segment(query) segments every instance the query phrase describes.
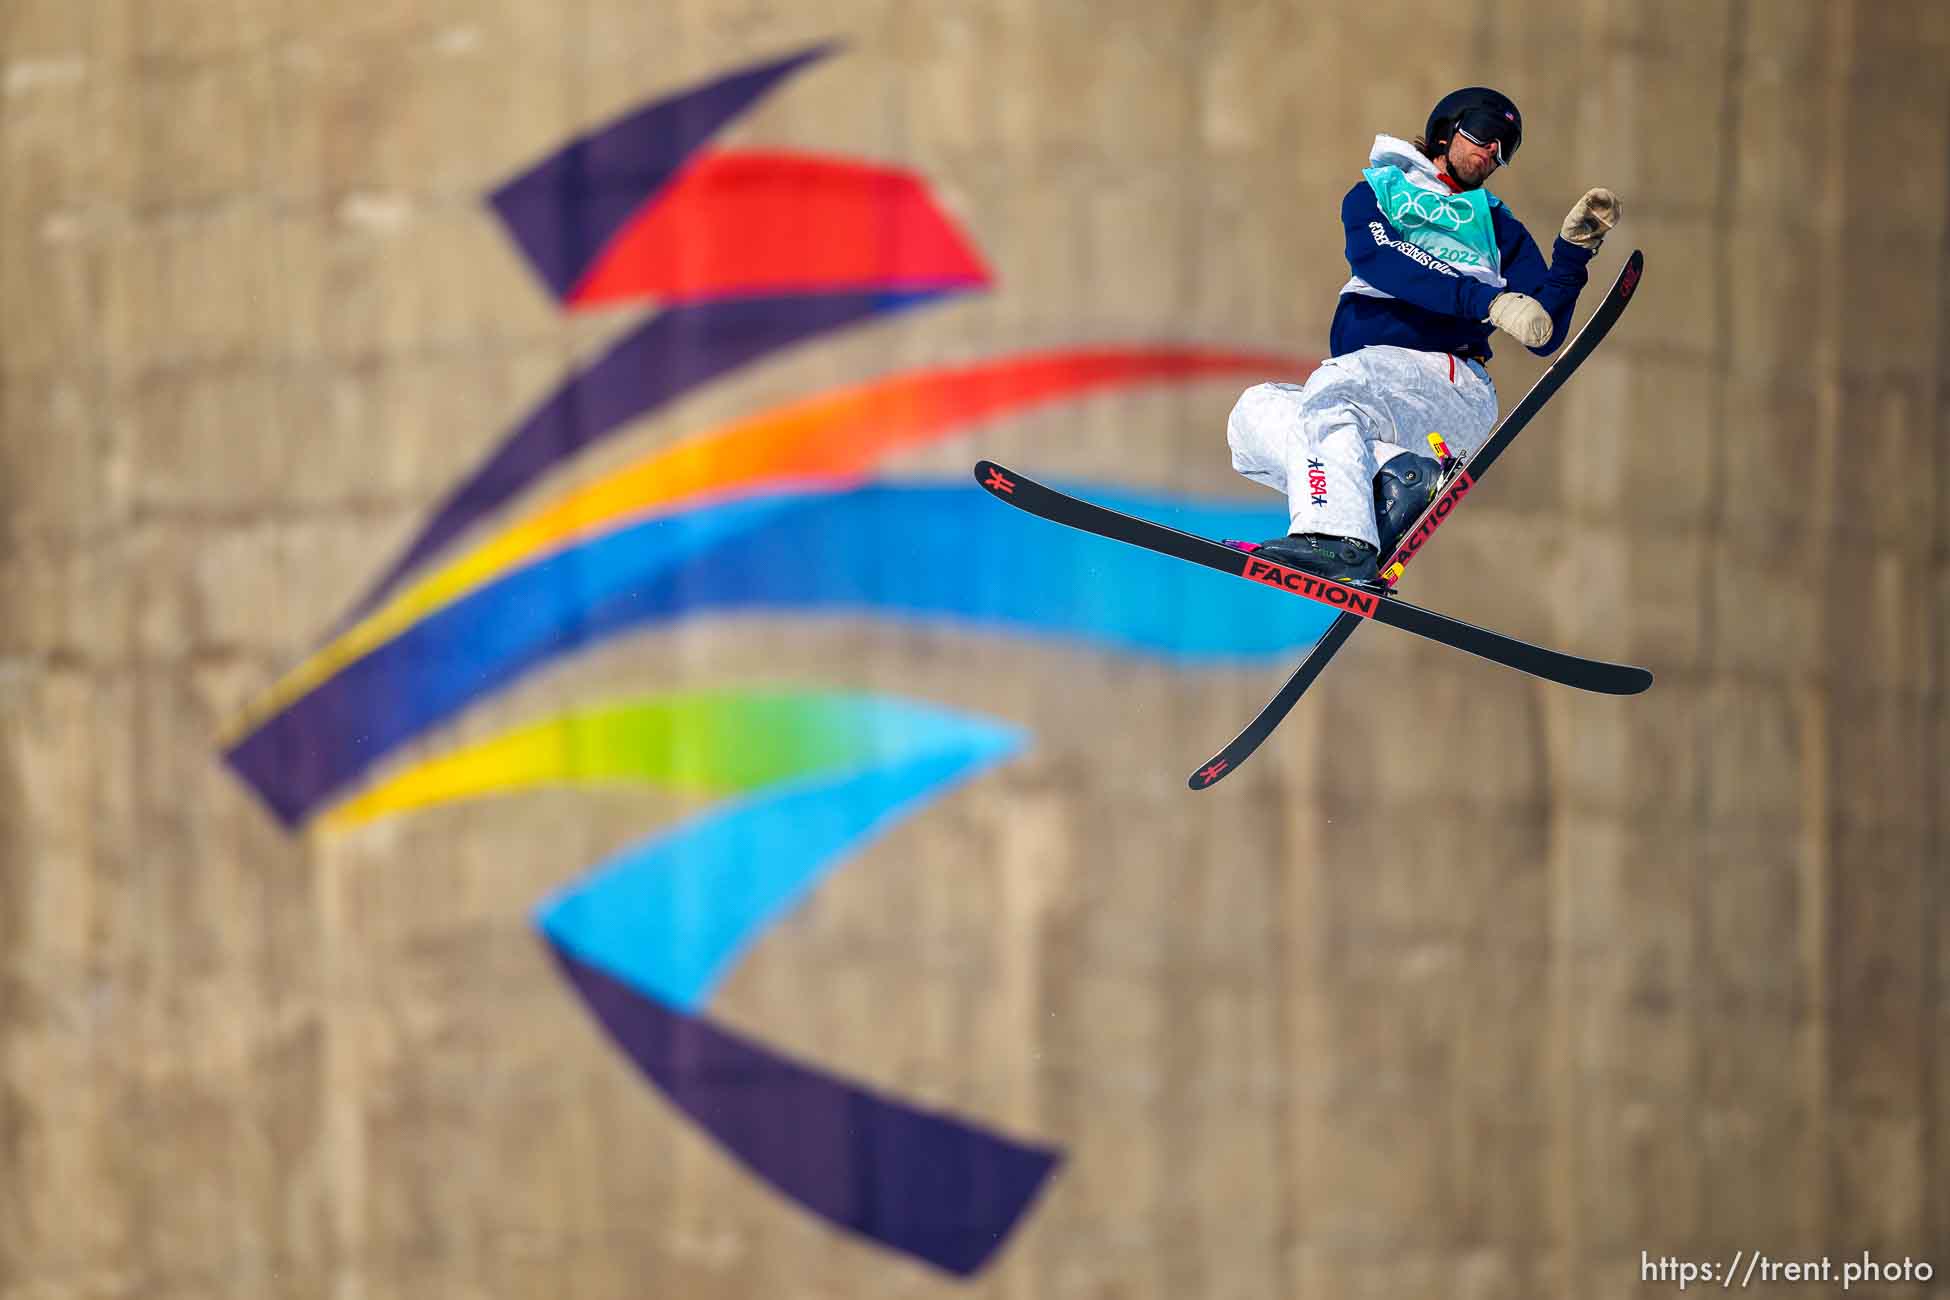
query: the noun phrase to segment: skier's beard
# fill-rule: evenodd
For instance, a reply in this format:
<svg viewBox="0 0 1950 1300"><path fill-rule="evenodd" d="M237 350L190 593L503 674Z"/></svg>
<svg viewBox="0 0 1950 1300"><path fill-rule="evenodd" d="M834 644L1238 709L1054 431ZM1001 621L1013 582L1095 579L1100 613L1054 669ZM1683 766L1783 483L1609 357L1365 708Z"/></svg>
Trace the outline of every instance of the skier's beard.
<svg viewBox="0 0 1950 1300"><path fill-rule="evenodd" d="M1445 150L1445 170L1459 190L1471 191L1481 188L1489 173L1487 169L1482 175L1471 177L1464 174L1453 154L1453 140Z"/></svg>

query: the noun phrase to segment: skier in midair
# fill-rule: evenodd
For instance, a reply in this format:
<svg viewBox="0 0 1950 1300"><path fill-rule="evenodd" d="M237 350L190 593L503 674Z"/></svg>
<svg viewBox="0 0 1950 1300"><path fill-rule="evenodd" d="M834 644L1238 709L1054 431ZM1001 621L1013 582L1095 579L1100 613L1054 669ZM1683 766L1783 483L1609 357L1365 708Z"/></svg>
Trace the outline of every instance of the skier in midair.
<svg viewBox="0 0 1950 1300"><path fill-rule="evenodd" d="M1375 585L1378 567L1433 496L1441 468L1427 435L1438 434L1448 454L1465 460L1488 438L1497 418L1497 394L1486 367L1491 332L1499 328L1542 357L1562 344L1591 259L1621 214L1620 202L1609 189L1591 188L1572 206L1557 235L1548 267L1531 235L1483 182L1514 159L1523 138L1521 114L1507 96L1484 86L1445 95L1430 114L1423 137L1413 142L1377 135L1367 169L1341 202L1351 279L1343 286L1330 331L1330 355L1303 385L1265 382L1244 392L1228 418L1228 438L1236 471L1289 495L1289 535L1257 545L1258 556L1330 579Z"/></svg>

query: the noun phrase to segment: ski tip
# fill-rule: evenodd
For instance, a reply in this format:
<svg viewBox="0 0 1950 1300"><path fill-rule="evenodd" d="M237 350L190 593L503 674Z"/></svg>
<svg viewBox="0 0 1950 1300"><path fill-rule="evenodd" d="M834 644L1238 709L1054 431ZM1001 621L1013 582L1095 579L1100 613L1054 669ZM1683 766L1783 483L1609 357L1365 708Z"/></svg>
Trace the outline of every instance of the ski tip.
<svg viewBox="0 0 1950 1300"><path fill-rule="evenodd" d="M1636 290L1642 277L1644 260L1642 250L1635 249L1628 257L1624 266L1620 271L1616 284L1616 292L1619 299L1628 301Z"/></svg>
<svg viewBox="0 0 1950 1300"><path fill-rule="evenodd" d="M1221 757L1213 760L1193 773L1188 779L1188 787L1196 792L1210 788L1231 771L1233 765L1227 760Z"/></svg>
<svg viewBox="0 0 1950 1300"><path fill-rule="evenodd" d="M978 484L993 495L1006 498L1014 495L1017 485L1017 476L993 461L983 459L977 461L974 467L974 475Z"/></svg>
<svg viewBox="0 0 1950 1300"><path fill-rule="evenodd" d="M1589 689L1615 696L1631 696L1645 693L1655 683L1652 671L1641 668L1618 665L1611 679L1601 684L1594 683Z"/></svg>

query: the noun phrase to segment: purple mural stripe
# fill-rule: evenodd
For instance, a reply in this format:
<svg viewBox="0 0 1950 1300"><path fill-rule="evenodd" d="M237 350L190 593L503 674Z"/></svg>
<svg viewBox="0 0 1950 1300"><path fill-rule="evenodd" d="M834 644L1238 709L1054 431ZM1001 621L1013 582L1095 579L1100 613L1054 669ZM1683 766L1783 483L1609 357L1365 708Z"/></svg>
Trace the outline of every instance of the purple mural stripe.
<svg viewBox="0 0 1950 1300"><path fill-rule="evenodd" d="M652 104L581 137L493 192L489 200L525 256L559 299L564 301L609 242L709 137L795 71L835 51L836 45L823 44L774 62L754 66Z"/></svg>
<svg viewBox="0 0 1950 1300"><path fill-rule="evenodd" d="M559 464L639 418L736 367L813 336L957 291L886 292L735 299L678 306L649 319L593 364L564 382L508 435L486 461L453 490L406 549L342 621L341 629L375 607L404 577L474 523Z"/></svg>
<svg viewBox="0 0 1950 1300"><path fill-rule="evenodd" d="M978 1272L1012 1232L1061 1157L1056 1150L1022 1144L952 1117L919 1109L785 1058L697 1017L675 1012L550 946L563 971L614 1040L677 1107L712 1135L747 1168L799 1204L836 1225L962 1277Z"/></svg>

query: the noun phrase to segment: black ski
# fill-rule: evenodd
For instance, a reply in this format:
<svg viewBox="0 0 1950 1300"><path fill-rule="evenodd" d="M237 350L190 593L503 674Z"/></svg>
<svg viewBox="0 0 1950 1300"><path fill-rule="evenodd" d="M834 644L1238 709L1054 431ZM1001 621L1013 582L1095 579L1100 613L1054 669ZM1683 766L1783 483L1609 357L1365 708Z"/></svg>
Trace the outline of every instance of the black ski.
<svg viewBox="0 0 1950 1300"><path fill-rule="evenodd" d="M1339 609L1353 620L1370 618L1548 680L1587 691L1617 695L1635 694L1649 688L1653 677L1646 669L1581 658L1533 645L1382 594L1288 568L1219 542L1101 506L1050 488L985 459L975 465L976 480L996 498L1047 520L1199 564Z"/></svg>
<svg viewBox="0 0 1950 1300"><path fill-rule="evenodd" d="M1453 469L1427 509L1382 569L1390 585L1468 490L1482 478L1497 457L1608 334L1632 298L1642 274L1643 254L1636 249L1629 257L1603 302L1564 350L1468 462ZM1193 790L1205 789L1232 772L1271 734L1361 621L1346 615L1337 618L1306 658L1243 731L1188 778Z"/></svg>

